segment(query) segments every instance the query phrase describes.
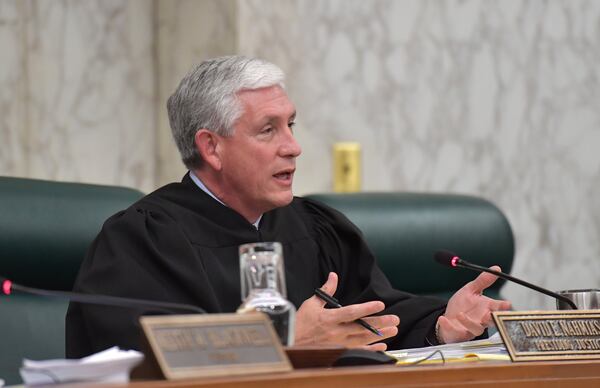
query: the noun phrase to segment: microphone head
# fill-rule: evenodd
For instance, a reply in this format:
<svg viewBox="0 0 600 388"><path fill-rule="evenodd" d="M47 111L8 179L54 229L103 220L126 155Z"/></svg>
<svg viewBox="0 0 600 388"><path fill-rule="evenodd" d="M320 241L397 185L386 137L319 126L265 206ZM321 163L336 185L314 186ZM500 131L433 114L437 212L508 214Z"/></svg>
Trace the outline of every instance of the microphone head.
<svg viewBox="0 0 600 388"><path fill-rule="evenodd" d="M460 259L456 254L450 251L444 250L438 250L434 255L434 260L439 263L446 266L453 267L457 267L461 260Z"/></svg>
<svg viewBox="0 0 600 388"><path fill-rule="evenodd" d="M10 280L3 278L0 279L0 280L2 283L2 292L6 295L10 295L12 290L12 283Z"/></svg>

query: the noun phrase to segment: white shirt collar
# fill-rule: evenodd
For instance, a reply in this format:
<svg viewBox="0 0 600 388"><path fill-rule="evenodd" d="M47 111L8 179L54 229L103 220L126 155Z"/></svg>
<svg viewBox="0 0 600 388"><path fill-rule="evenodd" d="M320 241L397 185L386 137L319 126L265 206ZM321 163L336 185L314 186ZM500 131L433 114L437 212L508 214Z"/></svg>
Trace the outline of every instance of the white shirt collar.
<svg viewBox="0 0 600 388"><path fill-rule="evenodd" d="M189 173L190 177L195 184L202 190L214 199L223 205L227 207L229 207L212 193L196 175L190 169ZM253 224L256 229L258 230L258 228L260 221L262 217L262 213L258 218Z"/></svg>

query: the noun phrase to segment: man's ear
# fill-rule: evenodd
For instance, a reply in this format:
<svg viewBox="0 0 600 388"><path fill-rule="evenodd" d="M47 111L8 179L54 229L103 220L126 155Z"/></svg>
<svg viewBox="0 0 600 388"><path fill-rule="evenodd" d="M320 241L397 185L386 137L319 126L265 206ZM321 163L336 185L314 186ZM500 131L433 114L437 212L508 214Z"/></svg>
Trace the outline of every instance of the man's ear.
<svg viewBox="0 0 600 388"><path fill-rule="evenodd" d="M215 170L219 171L222 167L219 143L220 139L218 135L207 129L199 129L195 135L195 145L197 150L202 158L202 160Z"/></svg>

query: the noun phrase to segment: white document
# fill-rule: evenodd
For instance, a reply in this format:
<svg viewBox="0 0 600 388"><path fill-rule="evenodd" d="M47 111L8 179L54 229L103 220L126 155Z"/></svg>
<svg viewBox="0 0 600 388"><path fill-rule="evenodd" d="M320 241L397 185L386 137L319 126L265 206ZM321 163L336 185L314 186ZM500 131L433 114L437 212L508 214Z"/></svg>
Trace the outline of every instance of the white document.
<svg viewBox="0 0 600 388"><path fill-rule="evenodd" d="M88 382L119 383L125 383L129 381L130 371L144 359L144 354L134 350L122 351L117 346L80 359L60 359L40 361L24 360L20 372L24 384L29 386L34 385L90 381Z"/></svg>
<svg viewBox="0 0 600 388"><path fill-rule="evenodd" d="M508 353L500 337L499 333L495 333L490 338L479 340L419 348L405 349L385 352L403 363L401 364L409 364L426 358L429 360L442 360L442 352L444 360L452 360L463 359L470 356L479 355L498 356L496 357L488 357L488 359L501 360L505 359L509 360ZM440 351L434 354L432 354L436 351ZM480 357L483 359L487 357Z"/></svg>

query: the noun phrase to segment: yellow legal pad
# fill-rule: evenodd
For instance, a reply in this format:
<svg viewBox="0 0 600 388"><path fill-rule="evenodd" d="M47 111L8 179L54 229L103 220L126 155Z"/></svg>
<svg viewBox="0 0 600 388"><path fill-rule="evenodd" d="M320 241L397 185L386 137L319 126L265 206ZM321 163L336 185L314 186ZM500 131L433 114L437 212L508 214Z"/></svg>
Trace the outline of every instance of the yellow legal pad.
<svg viewBox="0 0 600 388"><path fill-rule="evenodd" d="M400 365L405 366L427 364L426 365L461 362L486 361L511 361L510 357L498 333L486 339L426 347L388 351L385 353L393 357L397 360L396 365Z"/></svg>
<svg viewBox="0 0 600 388"><path fill-rule="evenodd" d="M509 361L511 360L509 355L499 354L486 354L468 353L461 357L450 357L443 360L440 358L430 359L423 360L422 356L421 358L405 358L399 359L395 364L401 366L420 365L427 365L438 364L463 362L486 361ZM421 360L424 361L419 362Z"/></svg>

